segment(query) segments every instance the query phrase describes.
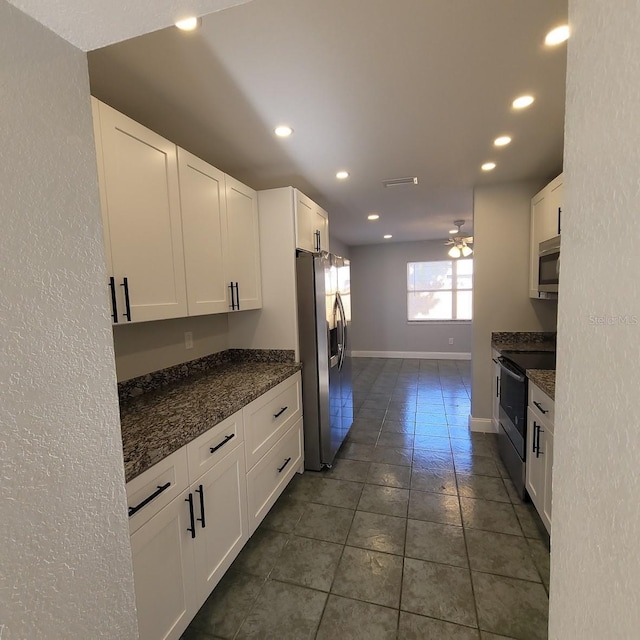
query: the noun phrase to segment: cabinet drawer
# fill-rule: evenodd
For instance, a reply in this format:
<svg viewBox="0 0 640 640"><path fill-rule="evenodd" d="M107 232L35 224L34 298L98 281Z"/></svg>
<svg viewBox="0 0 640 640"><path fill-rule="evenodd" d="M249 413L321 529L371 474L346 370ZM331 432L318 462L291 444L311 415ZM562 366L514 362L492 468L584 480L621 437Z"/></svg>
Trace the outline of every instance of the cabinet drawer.
<svg viewBox="0 0 640 640"><path fill-rule="evenodd" d="M238 411L185 446L187 450L190 482L194 482L244 440L244 432L242 411Z"/></svg>
<svg viewBox="0 0 640 640"><path fill-rule="evenodd" d="M130 534L138 529L189 486L186 446L178 450L126 484L127 501L129 510L129 516Z"/></svg>
<svg viewBox="0 0 640 640"><path fill-rule="evenodd" d="M302 419L299 419L247 475L247 484L249 511L249 533L252 534L275 502L297 470L302 456Z"/></svg>
<svg viewBox="0 0 640 640"><path fill-rule="evenodd" d="M248 405L243 410L245 428L246 454L247 469L251 469L274 444L301 416L301 376L299 372L269 391Z"/></svg>
<svg viewBox="0 0 640 640"><path fill-rule="evenodd" d="M529 383L529 405L534 413L545 422L553 428L554 420L554 401L533 383Z"/></svg>

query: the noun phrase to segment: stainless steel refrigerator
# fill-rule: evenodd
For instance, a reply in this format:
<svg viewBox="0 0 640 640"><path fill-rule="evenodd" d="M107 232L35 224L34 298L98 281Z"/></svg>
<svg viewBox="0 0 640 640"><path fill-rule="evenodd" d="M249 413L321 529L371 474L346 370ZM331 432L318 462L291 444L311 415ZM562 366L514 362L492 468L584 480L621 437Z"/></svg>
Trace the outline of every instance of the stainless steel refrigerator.
<svg viewBox="0 0 640 640"><path fill-rule="evenodd" d="M305 469L318 470L331 465L353 422L353 401L351 379L351 346L350 342L351 312L350 267L348 260L325 252L316 254L299 251L296 260L300 357L302 364L302 382L305 450Z"/></svg>

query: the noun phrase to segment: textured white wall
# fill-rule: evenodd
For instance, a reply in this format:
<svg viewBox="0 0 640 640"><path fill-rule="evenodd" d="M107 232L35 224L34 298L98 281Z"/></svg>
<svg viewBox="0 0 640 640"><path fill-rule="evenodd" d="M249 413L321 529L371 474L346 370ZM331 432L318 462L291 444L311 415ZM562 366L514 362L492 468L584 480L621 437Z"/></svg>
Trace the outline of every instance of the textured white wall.
<svg viewBox="0 0 640 640"><path fill-rule="evenodd" d="M10 5L0 0L0 57L2 61L0 137L0 206L2 225L0 236L0 497L0 636L3 640L116 638L126 640L137 637L121 445L111 335L105 292L105 275L86 60L85 55Z"/></svg>
<svg viewBox="0 0 640 640"><path fill-rule="evenodd" d="M640 421L638 417L638 391L640 387L640 327L631 316L640 317L638 206L640 202L640 1L618 0L615 4L598 0L571 0L570 17L573 33L569 44L565 152L565 201L563 221L562 276L559 300L558 355L553 493L553 523L550 618L550 638L561 640L570 638L632 640L640 635L640 555L637 550L640 527Z"/></svg>
<svg viewBox="0 0 640 640"><path fill-rule="evenodd" d="M474 307L472 369L472 417L478 419L490 419L492 410L491 384L492 378L492 369L490 341L492 331L555 331L557 305L556 301L534 300L529 299L529 271L530 205L531 197L545 184L545 180L520 182L476 188L474 194Z"/></svg>
<svg viewBox="0 0 640 640"><path fill-rule="evenodd" d="M469 353L471 349L471 323L450 323L408 324L407 319L406 271L408 262L427 260L446 260L448 248L442 241L425 241L357 246L350 247L352 295L352 347L353 351L418 352L436 352ZM454 337L454 346L448 343L450 337Z"/></svg>
<svg viewBox="0 0 640 640"><path fill-rule="evenodd" d="M48 0L8 0L14 5L83 51L93 50L110 44L170 26L178 19L192 15L201 16L233 6L243 4L251 0L108 0L59 0L55 2Z"/></svg>

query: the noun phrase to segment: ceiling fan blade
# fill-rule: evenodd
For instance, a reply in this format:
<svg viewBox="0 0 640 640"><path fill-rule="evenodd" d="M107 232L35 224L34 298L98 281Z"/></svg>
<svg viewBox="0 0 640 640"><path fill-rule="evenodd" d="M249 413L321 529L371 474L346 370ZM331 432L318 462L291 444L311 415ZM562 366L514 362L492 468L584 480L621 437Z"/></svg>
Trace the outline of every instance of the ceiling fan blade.
<svg viewBox="0 0 640 640"><path fill-rule="evenodd" d="M464 238L464 241L470 244L472 244L474 240L472 235L468 237Z"/></svg>

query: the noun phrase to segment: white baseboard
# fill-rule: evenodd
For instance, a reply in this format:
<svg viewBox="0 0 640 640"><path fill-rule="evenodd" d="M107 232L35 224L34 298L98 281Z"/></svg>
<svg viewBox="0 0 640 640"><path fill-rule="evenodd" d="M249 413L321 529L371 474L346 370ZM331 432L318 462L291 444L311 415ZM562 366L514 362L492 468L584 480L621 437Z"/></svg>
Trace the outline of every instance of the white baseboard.
<svg viewBox="0 0 640 640"><path fill-rule="evenodd" d="M470 431L474 432L493 433L497 433L495 426L492 419L479 418L475 418L469 415L468 424Z"/></svg>
<svg viewBox="0 0 640 640"><path fill-rule="evenodd" d="M352 351L352 357L379 358L393 358L416 359L431 359L454 360L471 360L471 353L467 352L429 352L397 351Z"/></svg>

